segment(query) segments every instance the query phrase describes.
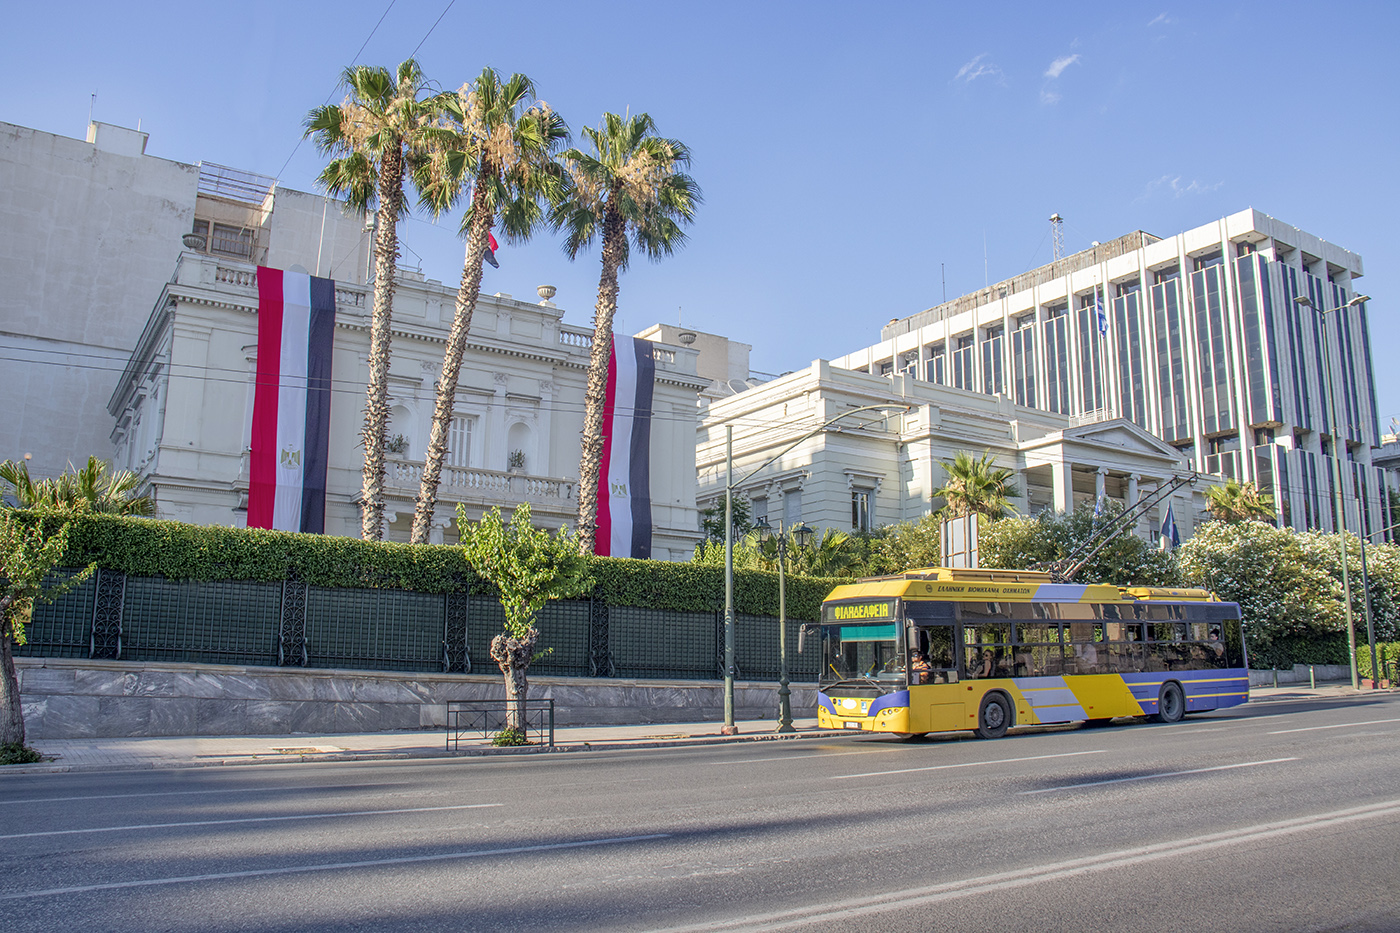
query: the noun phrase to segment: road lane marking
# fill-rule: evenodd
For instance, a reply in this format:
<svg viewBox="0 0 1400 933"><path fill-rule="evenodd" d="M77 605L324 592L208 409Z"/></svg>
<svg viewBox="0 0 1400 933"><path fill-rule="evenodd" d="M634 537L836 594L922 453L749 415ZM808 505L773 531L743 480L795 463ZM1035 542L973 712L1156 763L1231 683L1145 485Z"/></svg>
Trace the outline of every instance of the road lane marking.
<svg viewBox="0 0 1400 933"><path fill-rule="evenodd" d="M499 803L480 804L335 812L180 822L124 825L120 826L44 831L0 835L0 840L32 838L67 835L206 826L351 817L373 815L400 814L500 807Z"/></svg>
<svg viewBox="0 0 1400 933"><path fill-rule="evenodd" d="M931 771L1021 762L1106 753L1106 749L1031 756L1008 759L970 762L862 773L831 776L835 780L848 779L927 771Z"/></svg>
<svg viewBox="0 0 1400 933"><path fill-rule="evenodd" d="M1020 792L1020 795L1032 795L1091 787L1195 774L1230 770L1299 760L1295 757L1290 757L1187 770L1172 772L1164 772L1138 776L1080 783Z"/></svg>
<svg viewBox="0 0 1400 933"><path fill-rule="evenodd" d="M714 761L709 763L716 765L723 765L784 760L792 760L798 757L804 757L823 756L827 758L859 755L896 754L908 751L908 749L869 749L857 751L823 752L819 749L794 749L790 755L747 759L732 761Z"/></svg>
<svg viewBox="0 0 1400 933"><path fill-rule="evenodd" d="M1273 731L1267 734L1274 735L1352 727L1400 722L1400 718L1338 724Z"/></svg>
<svg viewBox="0 0 1400 933"><path fill-rule="evenodd" d="M209 789L132 793L127 794L78 795L62 797L38 798L16 798L0 799L0 805L111 799L122 799L169 796L227 794L268 794L284 792L301 793L309 791L344 791L357 793L364 790L394 787L413 787L409 781L390 784L360 785L296 785L264 787ZM384 793L371 796L385 796Z"/></svg>
<svg viewBox="0 0 1400 933"><path fill-rule="evenodd" d="M750 914L734 920L713 920L698 924L656 929L652 933L707 933L711 931L775 931L823 923L837 923L892 911L928 907L939 903L1124 868L1178 856L1190 856L1239 845L1384 817L1400 817L1400 798L1374 804L1149 845L967 879L757 915Z"/></svg>
<svg viewBox="0 0 1400 933"><path fill-rule="evenodd" d="M416 856L406 856L346 862L306 864L263 869L105 883L38 890L0 895L0 900L12 900L106 890L135 888L187 883L262 877L303 873L410 864L499 856L610 845L668 838L670 833L642 835L474 851L464 851Z"/></svg>

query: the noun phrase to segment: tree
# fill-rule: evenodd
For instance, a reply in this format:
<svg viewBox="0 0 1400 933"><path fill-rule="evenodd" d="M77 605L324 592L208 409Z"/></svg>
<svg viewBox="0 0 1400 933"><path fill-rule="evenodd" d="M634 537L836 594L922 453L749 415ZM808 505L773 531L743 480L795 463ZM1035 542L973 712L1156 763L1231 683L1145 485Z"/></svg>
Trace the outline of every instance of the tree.
<svg viewBox="0 0 1400 933"><path fill-rule="evenodd" d="M937 514L929 514L922 517L916 522L902 522L897 525L884 528L872 544L870 565L866 572L872 574L893 574L915 569L939 566L942 558L940 545L942 521Z"/></svg>
<svg viewBox="0 0 1400 933"><path fill-rule="evenodd" d="M601 432L620 272L626 270L633 246L655 261L674 253L686 240L681 224L691 222L701 198L699 187L683 170L689 167L690 152L680 141L656 136L653 119L645 113L629 118L607 112L600 127L582 130L594 148L592 155L573 148L561 154L566 173L564 194L551 209L551 223L565 233L564 250L571 260L601 235L602 259L586 393L579 485L578 545L585 554L594 551L603 440Z"/></svg>
<svg viewBox="0 0 1400 933"><path fill-rule="evenodd" d="M463 555L478 575L496 586L505 614L504 632L493 637L489 652L503 673L507 700L507 730L523 736L526 725L527 669L537 657L538 631L535 624L538 613L549 600L585 594L591 585L586 559L578 551L567 526L552 537L546 530L533 528L529 503L518 504L508 525L503 522L499 507L495 507L476 523L468 521L463 505L456 508Z"/></svg>
<svg viewBox="0 0 1400 933"><path fill-rule="evenodd" d="M983 568L1026 569L1037 564L1065 559L1123 509L1116 503L1110 503L1098 513L1088 505L1068 514L1045 510L1032 517L1010 517L983 525L979 535L979 559ZM1108 542L1076 575L1076 581L1082 583L1105 583L1123 586L1180 586L1180 573L1172 553L1157 550L1150 542L1132 533L1123 533Z"/></svg>
<svg viewBox="0 0 1400 933"><path fill-rule="evenodd" d="M996 467L993 456L987 451L978 459L966 451L958 451L952 464L942 463L947 476L946 483L932 494L936 498L944 498L946 505L937 513L943 518L956 518L976 514L995 519L1015 511L1008 500L1020 494L1013 482L1014 472L1008 469Z"/></svg>
<svg viewBox="0 0 1400 933"><path fill-rule="evenodd" d="M725 507L723 497L713 505L701 511L702 529L708 541L723 544L725 537L724 519ZM750 504L746 499L736 496L732 500L732 517L734 528L734 537L736 541L754 529Z"/></svg>
<svg viewBox="0 0 1400 933"><path fill-rule="evenodd" d="M419 159L433 109L431 101L422 97L426 82L416 62L409 58L392 74L384 67L356 66L345 69L340 80L348 93L343 103L313 109L304 124L323 154L334 156L317 180L331 195L344 195L351 206L361 212L376 210L374 253L374 290L368 362L369 374L361 438L365 453L360 500L363 539L380 540L383 534L385 458L389 413L387 376L389 364L393 298L398 254L397 221L408 212L403 187L408 166Z"/></svg>
<svg viewBox="0 0 1400 933"><path fill-rule="evenodd" d="M142 480L137 474L126 470L110 472L110 464L90 456L85 467L75 470L69 464L69 470L56 478L34 482L29 475L27 463L7 460L0 464L0 479L7 483L21 508L43 508L150 517L155 514L155 502L150 496L136 494Z"/></svg>
<svg viewBox="0 0 1400 933"><path fill-rule="evenodd" d="M1233 479L1227 479L1222 485L1209 487L1206 491L1206 508L1213 518L1219 521L1232 522L1256 520L1272 523L1276 517L1274 502L1272 496L1262 492L1251 482L1241 483Z"/></svg>
<svg viewBox="0 0 1400 933"><path fill-rule="evenodd" d="M789 571L796 575L816 577L832 577L859 576L864 569L861 560L862 550L856 539L846 532L828 528L806 548L797 548L789 530L788 553ZM776 547L773 551L773 567L776 568Z"/></svg>
<svg viewBox="0 0 1400 933"><path fill-rule="evenodd" d="M509 243L525 242L545 215L540 201L559 197L561 172L554 160L555 151L568 138L566 125L544 102L536 100L533 82L520 73L504 81L493 68L485 68L474 85L467 84L454 94L442 95L437 102L439 116L431 133L431 156L420 164L416 177L425 204L438 216L466 196L470 201L459 231L466 237L466 251L451 330L448 335L411 533L412 543L428 543L455 404L455 395L470 325L479 293L492 227L499 223Z"/></svg>
<svg viewBox="0 0 1400 933"><path fill-rule="evenodd" d="M13 659L13 646L26 644L26 627L37 599L50 600L85 579L96 567L90 566L61 585L45 587L45 579L62 561L67 551L70 523L50 516L44 510L24 511L0 508L0 746L24 747L25 737L19 683Z"/></svg>
<svg viewBox="0 0 1400 933"><path fill-rule="evenodd" d="M1290 645L1315 640L1322 636L1344 631L1340 582L1329 571L1328 558L1335 565L1338 553L1334 536L1300 535L1290 529L1278 529L1260 522L1207 522L1176 551L1186 583L1207 588L1226 600L1240 603L1252 663L1259 666L1266 664L1292 664Z"/></svg>

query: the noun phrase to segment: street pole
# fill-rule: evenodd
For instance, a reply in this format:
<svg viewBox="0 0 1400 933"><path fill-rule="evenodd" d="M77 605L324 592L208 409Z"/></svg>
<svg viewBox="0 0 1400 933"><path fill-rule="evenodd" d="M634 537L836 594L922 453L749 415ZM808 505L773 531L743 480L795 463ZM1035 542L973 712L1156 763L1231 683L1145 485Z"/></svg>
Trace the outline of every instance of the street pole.
<svg viewBox="0 0 1400 933"><path fill-rule="evenodd" d="M1364 604L1370 657L1371 657L1372 689L1378 689L1380 680L1372 611L1369 589L1369 583L1366 554L1366 542L1367 536L1359 501L1358 504L1358 515L1360 534L1360 548Z"/></svg>
<svg viewBox="0 0 1400 933"><path fill-rule="evenodd" d="M1322 343L1324 390L1327 400L1333 434L1334 488L1334 522L1338 539L1345 620L1349 651L1349 665L1353 689L1359 689L1359 678L1356 655L1356 642L1347 563L1346 532L1344 519L1342 462L1345 446L1343 431L1337 413L1335 396L1332 383L1327 311L1315 307L1308 296L1299 296L1294 299L1296 304L1313 309L1322 317ZM1367 300L1367 296L1356 296L1342 308L1348 308Z"/></svg>
<svg viewBox="0 0 1400 933"><path fill-rule="evenodd" d="M735 735L739 733L734 718L734 612L733 585L733 472L732 425L726 425L726 457L727 473L725 497L725 572L724 659L724 722L720 734Z"/></svg>

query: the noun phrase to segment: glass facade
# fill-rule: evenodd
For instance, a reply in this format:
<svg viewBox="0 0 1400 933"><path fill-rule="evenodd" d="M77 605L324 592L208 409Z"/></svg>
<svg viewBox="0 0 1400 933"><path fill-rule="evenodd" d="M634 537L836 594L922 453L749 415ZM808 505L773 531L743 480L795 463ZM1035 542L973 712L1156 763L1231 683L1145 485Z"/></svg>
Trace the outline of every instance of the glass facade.
<svg viewBox="0 0 1400 933"><path fill-rule="evenodd" d="M957 346L953 353L953 383L957 388L976 390L974 382L974 355L975 349L972 335L965 335L957 338Z"/></svg>
<svg viewBox="0 0 1400 933"><path fill-rule="evenodd" d="M986 339L982 343L982 392L989 395L1004 394L1006 390L1004 343L1005 345L1004 329L1000 325L988 328Z"/></svg>
<svg viewBox="0 0 1400 933"><path fill-rule="evenodd" d="M1046 308L1047 317L1043 326L1046 368L1045 407L1051 411L1067 415L1070 411L1070 389L1071 381L1068 357L1069 347L1067 304Z"/></svg>
<svg viewBox="0 0 1400 933"><path fill-rule="evenodd" d="M1191 278L1194 317L1196 328L1195 341L1198 351L1198 367L1202 432L1207 436L1231 430L1237 426L1232 405L1235 395L1224 303L1223 266L1211 265L1192 273Z"/></svg>
<svg viewBox="0 0 1400 933"><path fill-rule="evenodd" d="M1017 404L1029 407L1036 407L1037 402L1036 385L1036 371L1035 334L1033 318L1030 319L1011 334L1013 381L1013 397Z"/></svg>
<svg viewBox="0 0 1400 933"><path fill-rule="evenodd" d="M1135 285L1123 290L1113 301L1114 337L1118 363L1119 416L1146 428L1148 422L1145 408L1146 392L1143 353L1146 348L1140 311L1140 297L1139 290Z"/></svg>
<svg viewBox="0 0 1400 933"><path fill-rule="evenodd" d="M1161 436L1170 443L1194 436L1190 424L1183 344L1183 325L1180 293L1177 279L1171 279L1152 286L1150 297L1155 328L1156 364Z"/></svg>
<svg viewBox="0 0 1400 933"><path fill-rule="evenodd" d="M1080 411L1084 413L1102 411L1105 406L1103 360L1104 340L1100 332L1092 295L1082 298L1083 303L1075 315L1079 333L1079 354L1081 401Z"/></svg>

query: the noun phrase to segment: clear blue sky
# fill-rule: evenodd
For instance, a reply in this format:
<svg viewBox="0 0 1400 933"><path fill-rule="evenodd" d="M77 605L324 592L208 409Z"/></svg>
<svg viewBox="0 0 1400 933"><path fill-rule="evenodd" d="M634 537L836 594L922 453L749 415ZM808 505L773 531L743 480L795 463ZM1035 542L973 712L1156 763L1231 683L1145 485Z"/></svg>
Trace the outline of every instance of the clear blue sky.
<svg viewBox="0 0 1400 933"><path fill-rule="evenodd" d="M283 185L313 191L320 156L299 141L304 113L334 96L338 73L353 61L392 66L415 50L428 76L444 88L460 86L486 66L526 73L573 128L596 123L603 111L651 112L661 131L688 143L706 199L685 250L659 265L638 260L622 279L619 315L629 332L663 319L753 344L753 368L779 373L872 344L884 323L940 302L944 267L949 298L1050 260L1048 216L1065 216L1067 252L1141 228L1165 237L1251 206L1363 255L1383 426L1400 412L1400 368L1390 364L1400 339L1395 313L1400 267L1395 158L1400 114L1400 3L955 3L711 2L701 4L454 0L347 0L336 4L255 0L232 7L184 2L18 4L8 12L0 46L4 121L81 138L96 90L95 119L147 130L151 155L189 162L206 160L279 177ZM530 298L539 283L555 284L568 322L589 325L599 269L597 253L570 264L547 233L526 247L502 249L500 271L488 269L484 288ZM454 217L438 227L419 221L403 225L404 259L455 285L462 261Z"/></svg>

